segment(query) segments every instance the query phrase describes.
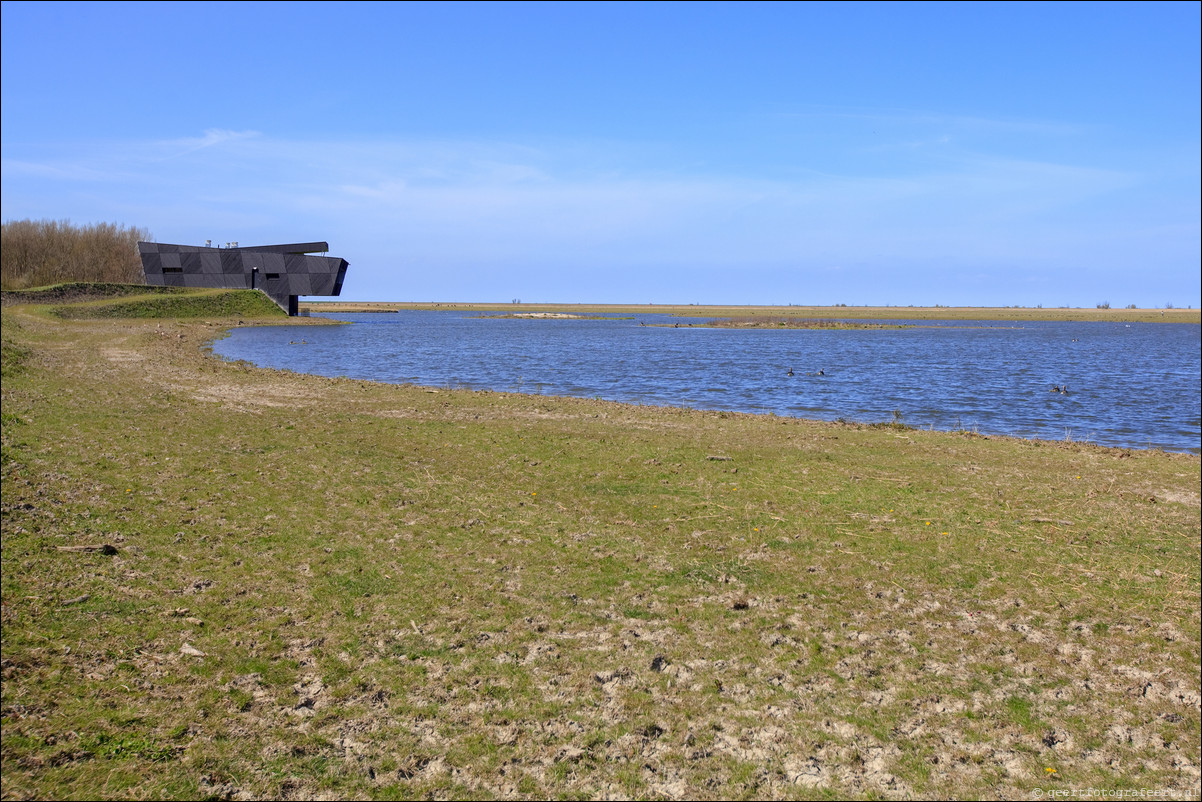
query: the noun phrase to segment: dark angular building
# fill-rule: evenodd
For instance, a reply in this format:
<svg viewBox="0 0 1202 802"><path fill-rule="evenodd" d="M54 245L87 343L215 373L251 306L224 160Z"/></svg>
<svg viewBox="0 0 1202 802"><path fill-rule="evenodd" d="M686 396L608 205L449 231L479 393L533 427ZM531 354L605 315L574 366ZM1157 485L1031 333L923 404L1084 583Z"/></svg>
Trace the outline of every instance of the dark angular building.
<svg viewBox="0 0 1202 802"><path fill-rule="evenodd" d="M138 248L147 284L158 286L260 289L293 317L298 312L298 296L336 296L340 294L348 263L343 258L309 255L328 251L328 243L317 242L247 247L212 247L139 242Z"/></svg>

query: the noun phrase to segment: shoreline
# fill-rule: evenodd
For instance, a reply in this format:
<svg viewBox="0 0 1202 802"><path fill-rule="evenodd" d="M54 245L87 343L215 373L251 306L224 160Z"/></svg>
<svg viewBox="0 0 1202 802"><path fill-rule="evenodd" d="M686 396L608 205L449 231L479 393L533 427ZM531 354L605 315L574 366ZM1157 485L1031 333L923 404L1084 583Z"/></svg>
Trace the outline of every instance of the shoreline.
<svg viewBox="0 0 1202 802"><path fill-rule="evenodd" d="M542 312L574 315L647 314L665 314L680 317L766 317L893 320L986 320L1009 321L1073 321L1183 323L1202 324L1202 309L1112 309L1078 308L978 307L867 307L696 305L664 304L638 304L430 302L301 301L299 309L313 313L384 313L404 310L435 311L501 312L519 314Z"/></svg>
<svg viewBox="0 0 1202 802"><path fill-rule="evenodd" d="M1029 436L1004 430L982 431L979 423L957 429L952 426L946 428L927 423L915 424L890 421L887 414L875 419L864 417L848 417L833 409L827 417L810 417L760 407L743 409L695 406L678 408L799 420L817 423L843 423L854 426L880 427L889 426L899 430L943 433L985 438L1004 438L1024 442L1055 444L1071 443L1117 450L1200 456L1202 447L1190 444L1188 439L1178 442L1153 444L1151 439L1139 442L1096 442L1097 432L1088 429L1084 435L1067 430L1064 438ZM832 336L845 331L872 331L884 334L896 331L928 329L981 329L986 330L1021 329L1022 325L975 326L971 325L924 325L922 321L906 324L880 324L851 322L843 325L821 325L830 321L821 321L815 326L784 326L774 321L780 316L764 314L762 325L753 318L741 318L724 325L728 321L700 322L670 322L646 323L647 327L670 328L692 328L756 331L792 331L802 327L808 330L832 332ZM515 319L545 320L550 322L595 319L583 314L533 311L500 315L477 314L478 318L498 320ZM458 388L469 391L502 393L515 392L520 395L588 400L592 395L548 395L544 393L528 393L495 387L473 388L462 383ZM477 310L459 306L435 305L429 307L413 305L416 310L477 312ZM414 385L436 391L447 391L452 389L446 384ZM612 403L633 403L642 407L638 402L616 400ZM323 318L309 318L315 322Z"/></svg>
<svg viewBox="0 0 1202 802"><path fill-rule="evenodd" d="M460 384L454 387L410 382L390 382L381 380L290 371L316 379L343 379L388 387L415 389L431 394L448 393L477 393L531 400L545 399L568 403L575 402L625 406L635 409L662 410L728 416L749 416L768 420L791 421L811 425L845 426L855 429L884 429L899 432L938 434L981 440L1003 440L1052 447L1079 447L1133 453L1154 453L1202 458L1202 448L1167 448L1163 446L1131 445L1117 445L1095 442L1090 435L1079 439L1051 439L996 432L981 432L976 424L972 428L948 429L908 424L900 421L856 419L844 417L822 418L765 411L622 401L584 395L561 395L491 387L475 388ZM232 324L204 344L209 357L228 364L232 361L211 352L212 343L227 335L230 329L251 326L297 325L297 318L291 318L285 321L263 321ZM305 325L336 325L344 322L319 319L305 319ZM275 368L253 366L261 370L280 370ZM550 320L561 320L570 318L540 318ZM882 328L872 330L887 331L892 329ZM919 326L897 328L925 328ZM508 319L525 319L514 316ZM500 321L508 318L496 317Z"/></svg>

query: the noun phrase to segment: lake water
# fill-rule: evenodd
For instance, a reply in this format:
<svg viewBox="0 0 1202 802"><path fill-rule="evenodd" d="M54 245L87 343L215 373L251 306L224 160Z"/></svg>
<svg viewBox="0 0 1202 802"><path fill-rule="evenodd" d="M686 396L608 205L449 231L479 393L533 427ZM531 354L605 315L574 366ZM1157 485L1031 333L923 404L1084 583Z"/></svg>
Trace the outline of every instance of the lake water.
<svg viewBox="0 0 1202 802"><path fill-rule="evenodd" d="M919 328L871 330L744 330L689 328L686 319L650 314L600 320L488 319L466 311L404 311L394 314L337 314L354 325L322 327L296 326L240 328L213 345L219 356L300 372L400 383L601 398L623 402L767 413L825 420L892 421L896 410L907 425L1054 440L1088 441L1103 445L1194 452L1202 451L1202 326L1186 324L946 322ZM1067 384L1068 395L1049 391Z"/></svg>

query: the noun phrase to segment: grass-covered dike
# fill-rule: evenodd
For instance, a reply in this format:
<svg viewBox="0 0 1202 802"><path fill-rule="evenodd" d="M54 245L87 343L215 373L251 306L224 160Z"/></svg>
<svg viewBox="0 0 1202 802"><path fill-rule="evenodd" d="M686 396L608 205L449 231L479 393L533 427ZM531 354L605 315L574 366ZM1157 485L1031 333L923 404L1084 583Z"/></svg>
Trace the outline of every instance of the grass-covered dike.
<svg viewBox="0 0 1202 802"><path fill-rule="evenodd" d="M1200 772L1200 457L948 433L490 392L450 391L300 375L216 360L203 347L231 325L286 320L245 310L177 316L118 307L136 296L5 305L2 330L2 797L6 798L600 798L1034 798L1037 792L1094 788L1198 793Z"/></svg>
<svg viewBox="0 0 1202 802"><path fill-rule="evenodd" d="M4 306L37 304L49 307L49 313L62 319L95 319L99 318L138 319L160 319L224 317L282 318L288 315L264 293L252 290L207 289L103 283L72 282L37 289L6 292L2 294Z"/></svg>

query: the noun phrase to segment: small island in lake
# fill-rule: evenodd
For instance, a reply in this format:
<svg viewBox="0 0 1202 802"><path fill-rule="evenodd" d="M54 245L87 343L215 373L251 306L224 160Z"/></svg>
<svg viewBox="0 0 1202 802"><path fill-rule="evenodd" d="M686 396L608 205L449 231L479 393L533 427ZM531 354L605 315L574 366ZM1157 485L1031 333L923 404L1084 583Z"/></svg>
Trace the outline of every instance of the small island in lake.
<svg viewBox="0 0 1202 802"><path fill-rule="evenodd" d="M483 314L476 317L484 319L541 319L564 320L613 320L630 319L630 317L618 317L595 315L588 315L554 312L523 312L491 315Z"/></svg>
<svg viewBox="0 0 1202 802"><path fill-rule="evenodd" d="M724 318L695 323L669 324L675 327L736 328L757 329L892 329L915 328L913 324L879 323L808 318L747 316Z"/></svg>

